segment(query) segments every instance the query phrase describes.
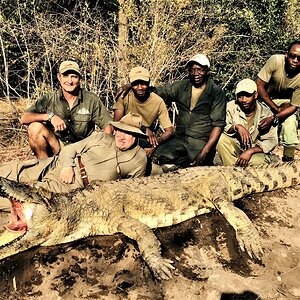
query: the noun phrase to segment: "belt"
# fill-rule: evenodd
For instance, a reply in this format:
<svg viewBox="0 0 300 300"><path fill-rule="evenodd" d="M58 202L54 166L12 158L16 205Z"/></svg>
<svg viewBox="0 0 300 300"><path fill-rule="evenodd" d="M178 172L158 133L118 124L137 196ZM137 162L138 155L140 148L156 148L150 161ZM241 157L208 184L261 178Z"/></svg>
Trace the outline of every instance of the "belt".
<svg viewBox="0 0 300 300"><path fill-rule="evenodd" d="M89 184L88 176L87 176L85 168L83 162L82 164L81 156L78 156L78 161L80 172L80 173L84 187L88 186Z"/></svg>

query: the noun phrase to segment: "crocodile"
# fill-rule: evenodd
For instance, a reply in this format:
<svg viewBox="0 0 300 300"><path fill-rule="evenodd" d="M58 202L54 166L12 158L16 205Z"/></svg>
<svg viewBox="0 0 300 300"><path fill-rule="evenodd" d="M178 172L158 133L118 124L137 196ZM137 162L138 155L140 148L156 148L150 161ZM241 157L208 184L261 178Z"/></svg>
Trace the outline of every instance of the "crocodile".
<svg viewBox="0 0 300 300"><path fill-rule="evenodd" d="M91 236L121 233L136 241L141 254L155 276L160 279L168 279L172 277L173 261L162 257L160 243L151 229L161 227L170 226L216 209L220 212L235 231L237 241L240 248L248 254L251 258L260 259L263 253L260 242L259 235L255 227L245 213L234 205L234 201L248 195L296 185L300 184L300 160L288 163L272 164L265 166L241 168L237 167L193 167L162 175L109 182L94 182L92 186L85 189L79 189L67 194L55 194L32 185L30 186L0 178L0 196L8 198L11 202L12 208L11 220L2 230L0 234L0 260L35 246L50 246L69 242Z"/></svg>

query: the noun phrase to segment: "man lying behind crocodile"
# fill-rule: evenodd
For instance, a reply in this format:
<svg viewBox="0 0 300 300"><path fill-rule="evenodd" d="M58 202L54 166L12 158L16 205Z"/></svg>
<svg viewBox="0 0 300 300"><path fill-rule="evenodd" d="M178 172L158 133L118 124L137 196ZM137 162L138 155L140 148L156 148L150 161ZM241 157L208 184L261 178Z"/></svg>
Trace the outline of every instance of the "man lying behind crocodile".
<svg viewBox="0 0 300 300"><path fill-rule="evenodd" d="M114 136L101 132L96 132L83 140L67 146L63 148L58 156L42 159L38 159L22 162L13 161L0 166L0 176L23 183L33 183L37 187L42 187L49 191L61 193L65 192L88 185L90 181L99 180L114 180L122 178L139 177L144 175L147 161L146 154L144 150L137 145L137 139L142 136L147 136L141 131L142 117L138 114L129 113L122 118L119 122L111 122L115 130ZM0 210L10 207L10 203L4 203L4 200L0 199Z"/></svg>

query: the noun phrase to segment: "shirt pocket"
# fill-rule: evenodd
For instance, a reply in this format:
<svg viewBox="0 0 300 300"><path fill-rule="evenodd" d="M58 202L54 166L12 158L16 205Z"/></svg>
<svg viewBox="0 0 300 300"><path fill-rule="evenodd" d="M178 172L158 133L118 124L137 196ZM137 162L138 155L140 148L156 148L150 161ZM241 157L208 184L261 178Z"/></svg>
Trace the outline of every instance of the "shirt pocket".
<svg viewBox="0 0 300 300"><path fill-rule="evenodd" d="M76 114L74 117L74 122L78 124L86 123L91 121L91 116L92 118L91 114Z"/></svg>

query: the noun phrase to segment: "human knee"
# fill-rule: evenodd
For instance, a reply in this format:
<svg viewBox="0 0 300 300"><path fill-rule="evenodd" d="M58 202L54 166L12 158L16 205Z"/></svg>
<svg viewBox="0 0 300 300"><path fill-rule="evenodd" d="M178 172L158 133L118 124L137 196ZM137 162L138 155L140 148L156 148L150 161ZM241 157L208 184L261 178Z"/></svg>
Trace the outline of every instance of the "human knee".
<svg viewBox="0 0 300 300"><path fill-rule="evenodd" d="M298 124L298 122L296 114L294 114L290 116L282 123L282 127L293 128L297 128Z"/></svg>
<svg viewBox="0 0 300 300"><path fill-rule="evenodd" d="M152 159L153 163L156 164L160 165L163 164L173 162L174 158L175 158L171 150L172 149L164 149L166 148L161 146L157 148L153 154Z"/></svg>
<svg viewBox="0 0 300 300"><path fill-rule="evenodd" d="M255 153L257 154L253 154L249 162L249 166L256 166L265 164L269 164L271 161L271 159L269 155L262 153Z"/></svg>
<svg viewBox="0 0 300 300"><path fill-rule="evenodd" d="M45 125L39 122L34 122L28 125L28 134L32 136L34 136L42 134L42 133L47 131L47 129Z"/></svg>

